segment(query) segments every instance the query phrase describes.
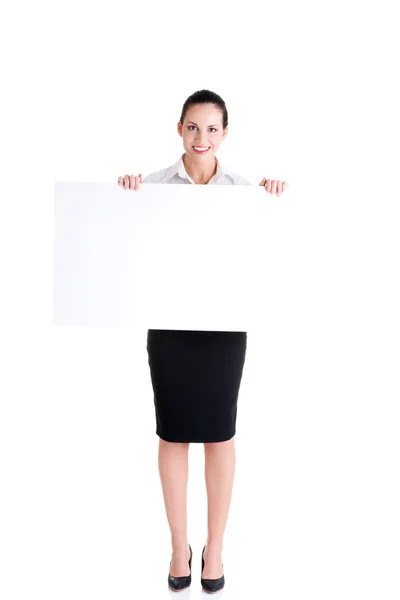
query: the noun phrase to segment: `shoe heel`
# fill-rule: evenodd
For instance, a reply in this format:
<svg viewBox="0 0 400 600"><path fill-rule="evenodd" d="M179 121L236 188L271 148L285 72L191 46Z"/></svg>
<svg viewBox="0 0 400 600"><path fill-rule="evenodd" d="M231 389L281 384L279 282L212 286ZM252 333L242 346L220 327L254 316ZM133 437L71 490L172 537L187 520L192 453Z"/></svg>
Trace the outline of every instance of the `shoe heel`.
<svg viewBox="0 0 400 600"><path fill-rule="evenodd" d="M201 575L201 583L203 590L209 593L214 593L218 591L224 587L225 583L225 579L224 574L219 578L215 579L204 579ZM204 559L203 555L206 546L204 546L202 554L202 560L201 573L203 573L205 562L204 564ZM223 567L223 562L222 565Z"/></svg>
<svg viewBox="0 0 400 600"><path fill-rule="evenodd" d="M180 591L190 586L191 584L191 571L192 553L192 549L189 543L190 554L190 558L188 562L189 564L190 573L188 576L174 577L168 573L168 586L174 591ZM170 566L171 568L172 560L171 558Z"/></svg>

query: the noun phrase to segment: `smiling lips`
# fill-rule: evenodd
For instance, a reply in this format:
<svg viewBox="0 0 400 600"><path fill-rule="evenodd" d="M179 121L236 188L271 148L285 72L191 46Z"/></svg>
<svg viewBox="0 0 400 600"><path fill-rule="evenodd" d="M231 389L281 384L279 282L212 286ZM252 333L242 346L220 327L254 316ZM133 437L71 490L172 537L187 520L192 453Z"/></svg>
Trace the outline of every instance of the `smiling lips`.
<svg viewBox="0 0 400 600"><path fill-rule="evenodd" d="M197 147L193 146L194 149L196 153L200 154L204 154L211 148L209 147Z"/></svg>

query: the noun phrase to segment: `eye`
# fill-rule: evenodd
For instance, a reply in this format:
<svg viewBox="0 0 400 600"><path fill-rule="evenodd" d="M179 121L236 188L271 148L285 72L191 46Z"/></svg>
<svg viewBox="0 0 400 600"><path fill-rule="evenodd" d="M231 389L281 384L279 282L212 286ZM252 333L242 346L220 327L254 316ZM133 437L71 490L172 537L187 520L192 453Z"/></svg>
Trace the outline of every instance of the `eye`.
<svg viewBox="0 0 400 600"><path fill-rule="evenodd" d="M189 125L188 128L189 131L192 131L193 127L194 128L196 127L193 125ZM210 131L215 132L217 132L217 129L215 128L210 128Z"/></svg>

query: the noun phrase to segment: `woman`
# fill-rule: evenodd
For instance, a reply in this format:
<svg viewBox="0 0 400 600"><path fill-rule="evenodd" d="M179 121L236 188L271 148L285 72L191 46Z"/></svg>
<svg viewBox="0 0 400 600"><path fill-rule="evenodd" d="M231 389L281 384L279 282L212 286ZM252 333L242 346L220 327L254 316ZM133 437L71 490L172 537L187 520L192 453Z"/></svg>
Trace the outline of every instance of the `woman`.
<svg viewBox="0 0 400 600"><path fill-rule="evenodd" d="M168 582L171 589L180 590L190 585L192 550L187 540L187 516L186 497L188 477L188 451L190 442L204 443L205 455L205 475L208 500L208 538L202 554L201 584L205 591L214 592L222 588L225 582L222 559L223 536L229 511L235 468L234 436L236 431L237 400L246 353L247 333L224 331L150 330L146 339L153 390L159 443L159 469L167 516L171 532L172 552ZM228 131L228 116L225 103L220 96L208 90L194 92L185 102L177 128L182 139L185 151L176 163L168 168L152 173L143 179L141 174L121 177L117 181L123 188L139 191L141 183L251 185L250 181L225 169L215 156ZM278 195L286 189L287 183L264 178L260 183L267 191Z"/></svg>

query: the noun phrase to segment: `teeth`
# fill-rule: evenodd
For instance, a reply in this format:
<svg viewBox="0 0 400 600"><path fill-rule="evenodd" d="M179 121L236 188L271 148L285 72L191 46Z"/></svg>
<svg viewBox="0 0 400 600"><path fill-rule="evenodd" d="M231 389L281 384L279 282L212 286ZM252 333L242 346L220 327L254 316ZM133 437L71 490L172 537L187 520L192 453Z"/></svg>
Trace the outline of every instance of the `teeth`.
<svg viewBox="0 0 400 600"><path fill-rule="evenodd" d="M207 151L209 148L208 147L206 148L194 147L195 150L202 151Z"/></svg>

